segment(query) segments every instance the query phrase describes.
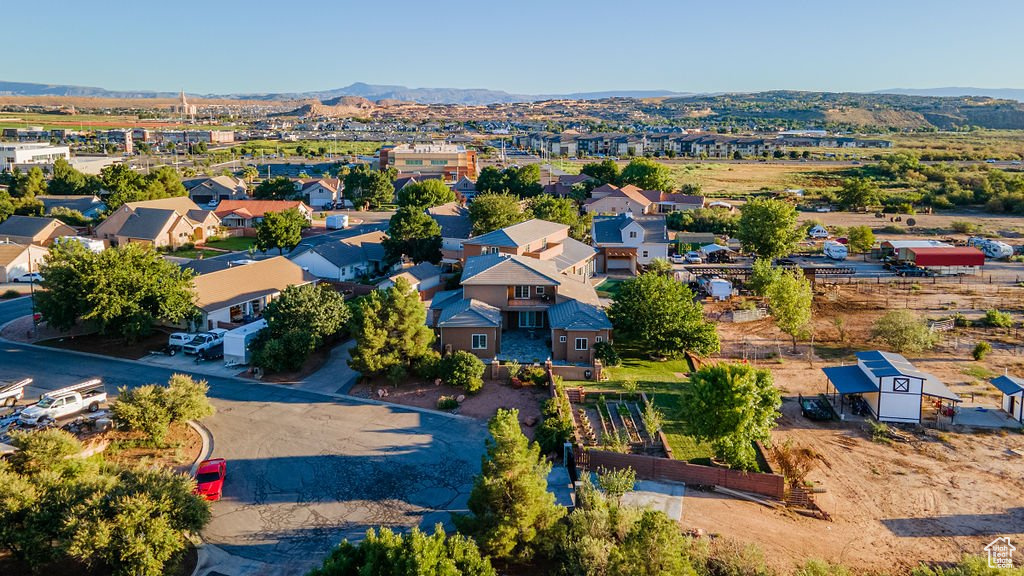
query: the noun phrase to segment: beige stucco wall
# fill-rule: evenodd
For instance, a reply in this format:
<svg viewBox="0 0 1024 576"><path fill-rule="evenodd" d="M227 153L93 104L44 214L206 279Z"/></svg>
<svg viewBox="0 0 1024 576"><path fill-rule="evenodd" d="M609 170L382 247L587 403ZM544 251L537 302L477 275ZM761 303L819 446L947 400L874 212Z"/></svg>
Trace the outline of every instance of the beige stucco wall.
<svg viewBox="0 0 1024 576"><path fill-rule="evenodd" d="M449 345L452 351L457 351L461 350L469 352L483 359L489 359L495 357L500 348L500 329L493 327L453 327L451 328L441 328L439 342L443 354ZM483 349L472 349L472 334L485 334L487 338L487 347Z"/></svg>

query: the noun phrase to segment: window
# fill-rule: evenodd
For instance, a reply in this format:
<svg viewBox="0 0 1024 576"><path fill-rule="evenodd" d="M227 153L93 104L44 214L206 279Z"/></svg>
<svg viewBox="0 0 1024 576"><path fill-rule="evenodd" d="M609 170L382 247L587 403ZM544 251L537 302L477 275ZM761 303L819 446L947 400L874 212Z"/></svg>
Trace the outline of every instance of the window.
<svg viewBox="0 0 1024 576"><path fill-rule="evenodd" d="M599 343L603 340L602 336L595 336L595 343Z"/></svg>
<svg viewBox="0 0 1024 576"><path fill-rule="evenodd" d="M629 233L629 237L632 238L637 238L637 232L635 231L630 231Z"/></svg>
<svg viewBox="0 0 1024 576"><path fill-rule="evenodd" d="M560 344L561 343L565 343L567 341L567 337L565 335L561 335L559 339Z"/></svg>
<svg viewBox="0 0 1024 576"><path fill-rule="evenodd" d="M538 328L543 326L543 316L544 312L538 311L519 311L519 327L524 328Z"/></svg>
<svg viewBox="0 0 1024 576"><path fill-rule="evenodd" d="M485 246L482 250L483 255L484 254L497 254L500 252L499 251L498 247L494 246Z"/></svg>
<svg viewBox="0 0 1024 576"><path fill-rule="evenodd" d="M448 164L448 160L432 160L431 159L430 164L434 166L444 166Z"/></svg>
<svg viewBox="0 0 1024 576"><path fill-rule="evenodd" d="M579 351L583 351L588 349L588 338L575 338L575 350Z"/></svg>
<svg viewBox="0 0 1024 576"><path fill-rule="evenodd" d="M423 164L423 160L415 160L409 159L411 160L405 160L405 164L407 165L411 165L422 166Z"/></svg>
<svg viewBox="0 0 1024 576"><path fill-rule="evenodd" d="M534 288L537 295L544 295L545 293L545 287L543 286L538 286Z"/></svg>
<svg viewBox="0 0 1024 576"><path fill-rule="evenodd" d="M910 384L910 378L894 378L893 383L893 390L896 392L909 392Z"/></svg>
<svg viewBox="0 0 1024 576"><path fill-rule="evenodd" d="M514 291L514 299L530 299L530 286L515 286Z"/></svg>
<svg viewBox="0 0 1024 576"><path fill-rule="evenodd" d="M647 258L649 257L649 253L647 250L643 250L645 251L642 251L642 256L643 258Z"/></svg>
<svg viewBox="0 0 1024 576"><path fill-rule="evenodd" d="M487 349L487 334L472 334L472 349L476 350Z"/></svg>

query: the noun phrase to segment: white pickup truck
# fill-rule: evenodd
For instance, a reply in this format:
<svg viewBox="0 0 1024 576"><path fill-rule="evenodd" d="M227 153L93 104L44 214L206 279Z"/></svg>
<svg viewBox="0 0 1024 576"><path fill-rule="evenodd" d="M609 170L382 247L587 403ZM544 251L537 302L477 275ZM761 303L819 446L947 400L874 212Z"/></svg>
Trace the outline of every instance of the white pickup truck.
<svg viewBox="0 0 1024 576"><path fill-rule="evenodd" d="M22 411L19 419L21 424L29 426L34 426L42 422L58 419L77 414L83 411L96 412L107 399L101 379L92 379L72 386L45 393L38 402Z"/></svg>
<svg viewBox="0 0 1024 576"><path fill-rule="evenodd" d="M198 334L189 342L182 347L182 351L186 354L195 355L202 351L209 349L219 344L223 344L227 330L221 329L214 329L207 332Z"/></svg>
<svg viewBox="0 0 1024 576"><path fill-rule="evenodd" d="M24 388L34 381L30 378L26 378L18 381L0 381L0 405L5 406L13 406L17 404L18 400L22 399L24 395Z"/></svg>

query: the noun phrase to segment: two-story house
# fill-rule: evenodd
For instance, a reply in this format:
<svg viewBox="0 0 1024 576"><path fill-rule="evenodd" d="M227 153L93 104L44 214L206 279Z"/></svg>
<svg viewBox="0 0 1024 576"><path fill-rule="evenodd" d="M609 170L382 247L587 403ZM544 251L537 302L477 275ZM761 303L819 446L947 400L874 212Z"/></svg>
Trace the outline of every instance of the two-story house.
<svg viewBox="0 0 1024 576"><path fill-rule="evenodd" d="M225 200L240 200L249 198L248 188L244 180L225 175L211 177L192 180L185 183L188 196L195 202L202 205L213 204Z"/></svg>
<svg viewBox="0 0 1024 576"><path fill-rule="evenodd" d="M594 219L592 234L594 246L598 251L597 268L600 272L628 272L636 274L638 265L646 266L656 258L667 259L670 242L664 216L634 216L632 212L628 212L612 217L598 217Z"/></svg>
<svg viewBox="0 0 1024 576"><path fill-rule="evenodd" d="M521 361L546 360L585 364L593 364L593 345L610 338L611 324L599 306L596 292L590 284L560 272L554 261L516 254L492 252L486 254L467 257L459 289L434 294L426 322L436 329L441 352L466 350L482 358L514 358Z"/></svg>
<svg viewBox="0 0 1024 576"><path fill-rule="evenodd" d="M647 214L653 202L645 195L643 190L633 185L628 185L621 187L610 184L605 184L594 189L591 193L591 197L584 201L583 207L586 212L593 214L622 214L628 211L637 214Z"/></svg>
<svg viewBox="0 0 1024 576"><path fill-rule="evenodd" d="M342 192L343 186L341 180L337 178L317 178L300 180L296 182L296 188L300 195L305 198L309 206L317 210L326 209L332 209L336 203L342 201Z"/></svg>
<svg viewBox="0 0 1024 576"><path fill-rule="evenodd" d="M569 275L579 280L586 280L593 276L595 269L595 259L597 252L594 248L570 237L568 225L536 219L532 219L521 223L468 239L463 242L463 258L467 259L473 256L491 254L501 254L523 256L543 261L551 261L555 266L558 273Z"/></svg>

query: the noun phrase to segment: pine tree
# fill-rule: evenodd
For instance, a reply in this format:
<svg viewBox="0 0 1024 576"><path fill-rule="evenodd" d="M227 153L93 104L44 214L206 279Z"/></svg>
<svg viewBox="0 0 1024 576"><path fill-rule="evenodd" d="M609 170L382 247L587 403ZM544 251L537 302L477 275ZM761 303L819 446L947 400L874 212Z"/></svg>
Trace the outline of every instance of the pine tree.
<svg viewBox="0 0 1024 576"><path fill-rule="evenodd" d="M426 310L417 293L405 279L399 278L395 285L384 291L375 291L361 300L355 312L353 335L357 345L351 351L350 366L365 375L375 375L384 373L393 366L398 365L407 368L417 359L427 354L434 339L433 332L425 325Z"/></svg>
<svg viewBox="0 0 1024 576"><path fill-rule="evenodd" d="M459 530L474 537L483 552L497 559L520 561L529 560L550 529L560 520L566 510L555 504L554 497L547 489L547 478L552 466L543 456L538 443L529 441L522 432L518 420L518 410L499 409L488 425L491 438L487 442L487 454L483 457L482 471L476 478L468 503L470 515L455 517L455 523Z"/></svg>

